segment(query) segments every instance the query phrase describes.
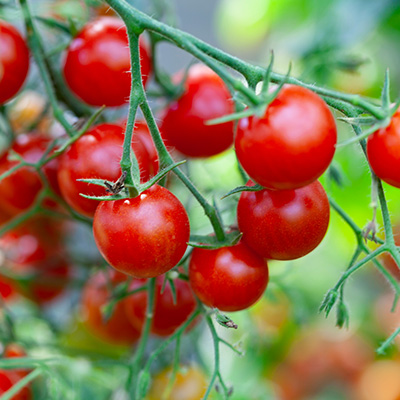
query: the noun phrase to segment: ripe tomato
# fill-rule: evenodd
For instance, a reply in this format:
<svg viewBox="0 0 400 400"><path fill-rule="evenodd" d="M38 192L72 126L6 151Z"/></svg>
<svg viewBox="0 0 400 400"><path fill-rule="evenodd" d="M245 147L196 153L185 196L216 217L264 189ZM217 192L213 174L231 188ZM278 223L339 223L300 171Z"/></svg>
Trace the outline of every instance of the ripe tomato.
<svg viewBox="0 0 400 400"><path fill-rule="evenodd" d="M276 98L268 107L263 117L252 116L239 121L235 143L236 154L241 164L245 170L254 181L270 189L292 189L301 187L313 182L326 170L333 158L337 136L335 121L333 116L328 107L323 100L310 90L295 85L285 85Z"/></svg>
<svg viewBox="0 0 400 400"><path fill-rule="evenodd" d="M7 391L13 386L21 379L26 376L29 371L20 369L9 369L5 370L0 370L0 395L4 394ZM18 345L14 344L10 344L5 347L3 354L3 357L8 358L18 357L22 357L26 356L24 349ZM32 396L30 385L23 388L15 395L10 400L30 400Z"/></svg>
<svg viewBox="0 0 400 400"><path fill-rule="evenodd" d="M58 223L44 218L36 218L29 220L24 224L6 233L0 240L0 248L4 257L4 267L9 269L11 273L23 279L21 282L13 282L9 279L15 289L21 294L35 302L42 304L51 301L62 293L68 283L68 279L70 275L70 266L66 261L63 252L61 228Z"/></svg>
<svg viewBox="0 0 400 400"><path fill-rule="evenodd" d="M390 123L386 128L382 128L378 130L369 137L367 143L367 154L370 165L375 174L381 179L387 183L395 187L400 187L400 115L400 109L398 109L392 118Z"/></svg>
<svg viewBox="0 0 400 400"><path fill-rule="evenodd" d="M123 126L111 124L102 124L93 128L79 139L62 155L58 172L58 180L62 195L68 204L74 209L85 216L93 217L99 202L95 200L87 199L81 196L80 193L96 196L107 195L105 189L99 186L77 181L77 179L90 178L116 181L121 175L120 162L122 155L124 136ZM146 127L143 123L138 126L138 135L136 129L133 136L132 147L138 160L142 182L146 181L158 171L158 160L156 152L149 153L147 149L152 148L145 136Z"/></svg>
<svg viewBox="0 0 400 400"><path fill-rule="evenodd" d="M187 367L181 367L176 376L176 378L168 397L164 395L172 375L172 368L168 367L156 375L152 380L151 386L147 396L147 400L197 400L202 399L206 392L208 384L205 374L195 365Z"/></svg>
<svg viewBox="0 0 400 400"><path fill-rule="evenodd" d="M176 292L176 304L174 303L172 291L170 285L167 283L162 293L162 288L164 280L163 275L156 278L156 292L153 319L151 329L152 333L159 336L169 336L187 320L196 308L196 300L188 282L179 279L174 280ZM147 291L142 291L126 298L125 302L126 312L131 323L137 328L141 330L145 321L146 316L147 298ZM133 280L129 290L133 290L143 285L145 280Z"/></svg>
<svg viewBox="0 0 400 400"><path fill-rule="evenodd" d="M122 200L100 202L95 214L93 224L94 237L98 248L103 256L115 269L138 278L149 278L163 274L175 266L185 253L190 233L189 219L183 206L177 198L168 190L158 185L154 185L149 189L145 191L135 198Z"/></svg>
<svg viewBox="0 0 400 400"><path fill-rule="evenodd" d="M191 258L189 268L189 278L192 289L201 301L208 306L217 308L223 311L237 311L245 309L249 307L253 304L261 297L267 286L269 277L267 264L261 257L256 254L242 242L240 242L234 246L215 249L194 248Z"/></svg>
<svg viewBox="0 0 400 400"><path fill-rule="evenodd" d="M0 105L6 102L14 96L21 88L27 76L29 68L29 51L24 39L16 29L10 24L0 19Z"/></svg>
<svg viewBox="0 0 400 400"><path fill-rule="evenodd" d="M82 292L81 304L83 317L88 327L92 333L105 341L116 344L125 345L131 345L135 343L140 335L140 331L130 324L129 320L126 315L124 306L122 302L117 303L110 318L105 322L101 310L104 305L110 300L110 288L114 287L126 280L126 276L110 269L106 272L99 272L95 274L88 280Z"/></svg>
<svg viewBox="0 0 400 400"><path fill-rule="evenodd" d="M39 192L42 188L43 184L37 172L31 167L22 167L0 181L0 209L2 214L8 215L8 219L14 217L23 212L32 206ZM35 163L39 161L50 143L50 139L39 133L32 133L18 135L11 149L22 157L26 162ZM56 176L59 162L57 158L43 166L43 171L54 191L59 192ZM9 152L6 152L0 159L0 174L2 174L19 163L19 161L12 161L8 160Z"/></svg>
<svg viewBox="0 0 400 400"><path fill-rule="evenodd" d="M289 260L301 257L312 251L322 240L328 228L330 211L328 198L321 184L316 181L311 184L298 189L275 191L266 189L255 192L242 192L238 203L237 214L239 229L243 234L243 240L259 255L268 259ZM251 181L247 185L252 185Z"/></svg>
<svg viewBox="0 0 400 400"><path fill-rule="evenodd" d="M230 147L233 142L233 122L207 126L205 122L234 112L234 108L230 93L221 78L205 65L195 65L189 71L183 93L180 98L170 104L164 115L161 131L167 145L173 146L184 155L191 157L207 157L218 154Z"/></svg>
<svg viewBox="0 0 400 400"><path fill-rule="evenodd" d="M12 300L15 295L16 291L13 283L12 280L1 274L0 275L0 298L6 301Z"/></svg>
<svg viewBox="0 0 400 400"><path fill-rule="evenodd" d="M74 39L70 45L66 55L63 69L66 82L74 93L85 102L93 106L100 106L105 105L110 107L122 105L129 100L131 84L130 63L130 55L126 27L121 19L114 17L99 17L85 26L82 30ZM141 69L143 86L145 85L151 72L151 64L150 53L145 43L141 39L140 46Z"/></svg>

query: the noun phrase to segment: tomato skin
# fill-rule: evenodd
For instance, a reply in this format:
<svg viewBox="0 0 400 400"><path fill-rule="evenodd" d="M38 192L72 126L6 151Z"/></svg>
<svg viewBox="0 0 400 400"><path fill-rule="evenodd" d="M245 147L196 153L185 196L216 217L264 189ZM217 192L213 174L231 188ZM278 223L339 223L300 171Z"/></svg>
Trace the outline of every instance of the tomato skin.
<svg viewBox="0 0 400 400"><path fill-rule="evenodd" d="M167 144L173 146L181 153L190 157L209 157L220 153L230 147L233 142L233 122L206 126L206 121L235 112L230 93L221 78L205 65L195 65L189 70L183 93L180 98L170 104L164 115L161 132Z"/></svg>
<svg viewBox="0 0 400 400"><path fill-rule="evenodd" d="M8 215L8 219L16 216L25 211L32 206L39 192L42 188L43 184L37 172L32 167L22 167L0 181L0 209L2 213ZM39 161L49 145L51 140L42 134L33 132L31 133L18 135L10 150L17 152L26 162L35 163ZM59 163L57 158L44 165L43 170L52 188L55 192L59 192L56 176ZM19 161L12 161L8 160L9 151L0 158L0 175L19 163Z"/></svg>
<svg viewBox="0 0 400 400"><path fill-rule="evenodd" d="M329 224L330 211L328 198L321 184L316 181L311 184L301 188L290 190L275 191L266 189L255 192L242 192L238 203L237 214L239 229L243 234L243 239L257 254L268 259L285 260L291 260L304 256L313 250L323 240Z"/></svg>
<svg viewBox="0 0 400 400"><path fill-rule="evenodd" d="M392 117L390 124L386 127L378 130L368 137L367 146L367 150L368 160L373 171L378 177L388 184L398 188L400 187L400 109L399 108Z"/></svg>
<svg viewBox="0 0 400 400"><path fill-rule="evenodd" d="M24 83L28 73L29 67L29 50L24 39L18 31L10 24L0 19L0 105L6 102L16 95Z"/></svg>
<svg viewBox="0 0 400 400"><path fill-rule="evenodd" d="M99 203L98 201L84 198L79 193L96 196L103 196L108 194L103 187L77 181L77 179L90 178L116 181L121 175L120 161L122 156L124 136L123 126L111 124L102 124L93 128L80 138L61 156L58 174L58 181L63 198L76 211L92 219ZM146 128L141 124L138 135L134 132L133 136L132 147L136 155L141 173L141 181L145 182L158 171L158 158L154 159L154 155L147 152L148 143L144 144L142 137Z"/></svg>
<svg viewBox="0 0 400 400"><path fill-rule="evenodd" d="M102 307L110 300L110 286L113 287L126 280L126 276L110 269L106 272L100 271L92 276L86 283L82 292L81 304L83 317L88 327L92 332L95 335L107 342L123 345L131 345L137 342L140 335L140 331L130 324L122 301L117 303L111 316L106 322L101 312Z"/></svg>
<svg viewBox="0 0 400 400"><path fill-rule="evenodd" d="M196 365L181 368L177 373L176 378L169 396L165 398L165 393L172 376L172 368L169 367L156 374L152 380L151 386L147 396L147 400L158 400L162 399L169 400L197 400L202 399L206 392L208 383L205 374Z"/></svg>
<svg viewBox="0 0 400 400"><path fill-rule="evenodd" d="M269 189L295 189L309 184L316 180L328 167L334 155L337 138L337 132L334 118L328 107L322 99L311 91L302 87L293 85L285 85L276 98L268 107L263 117L252 116L239 121L235 143L236 154L241 164L252 180Z"/></svg>
<svg viewBox="0 0 400 400"><path fill-rule="evenodd" d="M164 280L164 275L156 277L156 290L155 301L151 331L153 334L164 337L173 334L190 316L196 308L196 301L189 283L180 279L175 279L174 281L176 292L176 304L174 304L171 286L167 283L162 293L162 288ZM126 298L125 302L126 312L131 323L136 327L141 330L144 324L146 316L147 300L147 291L142 291ZM145 284L145 280L133 280L129 290L133 290Z"/></svg>
<svg viewBox="0 0 400 400"><path fill-rule="evenodd" d="M183 206L177 198L168 190L158 185L154 185L149 189L145 191L135 198L122 200L100 202L95 214L93 224L94 237L98 248L103 256L116 270L138 278L149 278L163 274L175 266L185 253L190 233L189 219Z"/></svg>
<svg viewBox="0 0 400 400"><path fill-rule="evenodd" d="M129 100L131 84L130 61L130 54L126 27L121 19L114 17L99 17L86 25L78 35L72 41L66 55L63 68L65 79L71 90L81 99L88 104L94 106L100 106L105 105L109 107L121 106ZM150 52L144 41L140 39L140 50L142 81L144 86L151 72L151 65Z"/></svg>
<svg viewBox="0 0 400 400"><path fill-rule="evenodd" d="M237 311L245 309L249 307L253 304L261 297L267 286L269 277L267 263L259 256L252 251L243 241L233 246L213 249L194 248L191 258L189 268L189 279L191 287L199 299L208 306L217 308L223 311Z"/></svg>

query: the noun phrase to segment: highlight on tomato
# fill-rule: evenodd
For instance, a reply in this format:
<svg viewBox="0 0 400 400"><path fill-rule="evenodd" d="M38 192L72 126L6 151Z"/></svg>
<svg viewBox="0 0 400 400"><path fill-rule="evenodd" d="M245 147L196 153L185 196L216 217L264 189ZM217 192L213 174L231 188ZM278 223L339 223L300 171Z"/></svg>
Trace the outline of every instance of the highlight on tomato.
<svg viewBox="0 0 400 400"><path fill-rule="evenodd" d="M173 280L173 284L175 289L176 298L175 300L169 281L164 285L165 275L161 275L156 278L156 291L154 303L153 318L151 328L151 333L164 337L172 334L192 315L196 308L197 303L189 283L178 278ZM144 324L146 316L148 295L147 291L141 291L128 297L124 300L126 312L131 323L136 327L141 330ZM145 280L134 279L128 289L134 290L145 284ZM189 328L194 326L193 322Z"/></svg>
<svg viewBox="0 0 400 400"><path fill-rule="evenodd" d="M237 215L239 229L243 234L243 241L258 254L266 259L285 260L297 259L309 253L318 246L324 237L329 226L330 208L328 198L321 184L317 181L306 186L295 189L278 191L265 189L258 191L242 191L238 204ZM253 182L249 181L247 186L253 186Z"/></svg>
<svg viewBox="0 0 400 400"><path fill-rule="evenodd" d="M0 19L0 101L0 105L5 103L16 95L23 85L28 74L30 61L29 58L29 50L25 41L25 40L17 29L9 23Z"/></svg>
<svg viewBox="0 0 400 400"><path fill-rule="evenodd" d="M217 308L222 311L237 311L245 309L249 307L259 300L267 286L269 278L268 266L266 261L261 257L255 253L241 240L238 244L228 247L222 247L217 249L195 248L192 253L189 266L189 281L192 288L196 295L203 303L209 307Z"/></svg>
<svg viewBox="0 0 400 400"><path fill-rule="evenodd" d="M94 106L104 106L112 107L121 106L129 100L131 86L130 59L130 54L126 27L123 21L116 17L99 17L86 25L72 41L66 53L63 68L63 74L68 85L75 95L88 104ZM152 69L150 52L142 36L140 42L140 52L142 80L145 86Z"/></svg>
<svg viewBox="0 0 400 400"><path fill-rule="evenodd" d="M233 121L215 125L206 125L207 121L234 113L234 105L229 91L222 79L209 68L199 64L191 67L188 72L183 91L179 98L172 102L164 112L163 121L161 127L162 134L167 146L172 146L185 156L197 158L208 157L219 154L233 145ZM177 83L184 77L181 72L175 79Z"/></svg>
<svg viewBox="0 0 400 400"><path fill-rule="evenodd" d="M334 156L337 137L337 131L334 117L326 104L320 97L310 90L300 86L290 85L285 85L274 100L269 105L262 117L253 116L239 120L235 142L236 154L240 163L252 180L267 188L280 190L287 189L294 189L308 185L320 177L330 164Z"/></svg>
<svg viewBox="0 0 400 400"><path fill-rule="evenodd" d="M158 185L154 185L149 189L143 192L137 197L123 200L103 201L97 207L93 223L93 232L95 241L100 252L110 265L117 270L137 278L148 278L160 275L170 270L178 263L185 253L189 239L190 229L188 216L183 205L170 191Z"/></svg>

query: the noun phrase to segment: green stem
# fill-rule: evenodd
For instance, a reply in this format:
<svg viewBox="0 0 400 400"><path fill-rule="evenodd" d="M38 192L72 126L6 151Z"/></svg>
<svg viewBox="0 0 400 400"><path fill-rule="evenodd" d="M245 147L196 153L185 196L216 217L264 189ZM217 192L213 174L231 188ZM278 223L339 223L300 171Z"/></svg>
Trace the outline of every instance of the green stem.
<svg viewBox="0 0 400 400"><path fill-rule="evenodd" d="M384 355L387 349L392 343L395 339L400 333L400 327L398 327L389 338L384 341L379 347L376 351L379 355Z"/></svg>
<svg viewBox="0 0 400 400"><path fill-rule="evenodd" d="M31 372L23 378L21 379L2 395L0 396L0 400L12 400L17 393L32 381L42 374L42 372L41 368L37 368Z"/></svg>
<svg viewBox="0 0 400 400"><path fill-rule="evenodd" d="M27 0L20 0L22 10L24 17L26 27L28 43L37 65L45 87L46 92L52 106L54 116L64 128L69 136L73 136L75 132L73 128L65 118L63 112L58 105L55 91L52 85L52 81L48 70L46 66L45 58L45 54L40 41L40 36L35 27L30 9Z"/></svg>

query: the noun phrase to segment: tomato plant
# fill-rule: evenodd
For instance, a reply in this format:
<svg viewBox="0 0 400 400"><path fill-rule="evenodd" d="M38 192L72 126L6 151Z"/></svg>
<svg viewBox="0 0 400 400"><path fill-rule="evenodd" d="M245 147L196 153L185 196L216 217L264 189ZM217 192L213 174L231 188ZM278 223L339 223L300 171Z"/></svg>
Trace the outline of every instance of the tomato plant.
<svg viewBox="0 0 400 400"><path fill-rule="evenodd" d="M317 179L327 168L331 162L334 154L337 137L335 120L330 110L321 98L310 90L302 87L286 84L268 107L262 117L254 116L240 120L235 141L235 148L238 159L245 170L254 181L269 189L295 189L311 183Z"/></svg>
<svg viewBox="0 0 400 400"><path fill-rule="evenodd" d="M396 187L400 187L400 175L399 171L400 161L399 153L400 147L400 110L397 110L393 116L388 126L380 129L368 137L367 148L368 160L372 169L377 176L384 181L389 184Z"/></svg>
<svg viewBox="0 0 400 400"><path fill-rule="evenodd" d="M123 345L131 345L137 341L140 335L140 331L130 324L126 314L125 309L122 303L117 303L109 318L102 314L102 307L106 305L110 298L111 293L111 289L115 287L126 280L126 276L115 271L109 270L105 272L100 271L91 276L83 288L81 302L81 312L85 323L92 333L105 341L116 344Z"/></svg>
<svg viewBox="0 0 400 400"><path fill-rule="evenodd" d="M18 30L4 20L0 20L0 101L0 105L6 102L16 95L21 88L27 76L29 68L29 50L24 39L18 31Z"/></svg>
<svg viewBox="0 0 400 400"><path fill-rule="evenodd" d="M189 283L180 279L175 279L173 282L176 297L176 301L169 282L163 287L165 276L161 275L156 278L156 292L151 331L154 334L160 336L169 336L175 332L189 317L194 311L196 307L196 302ZM141 291L126 298L125 302L126 312L131 323L141 330L145 321L147 306L147 291ZM144 284L144 280L134 280L130 286L130 290L134 290Z"/></svg>
<svg viewBox="0 0 400 400"><path fill-rule="evenodd" d="M210 307L218 308L223 311L237 311L245 309L249 307L253 304L261 297L267 286L268 282L268 268L267 264L261 257L256 254L242 242L233 246L214 249L195 248L190 259L189 274L190 283L194 292L204 304Z"/></svg>
<svg viewBox="0 0 400 400"><path fill-rule="evenodd" d="M84 198L80 194L95 196L106 195L106 190L101 187L77 180L91 178L115 181L121 176L120 162L124 137L124 130L121 125L109 124L101 124L93 128L75 142L61 157L58 172L58 180L61 192L64 198L70 206L83 215L93 217L99 201ZM149 144L145 133L146 129L145 124L140 124L134 133L132 144L140 168L142 181L146 181L157 172L158 166L157 154L154 150L154 145Z"/></svg>
<svg viewBox="0 0 400 400"><path fill-rule="evenodd" d="M184 255L189 239L190 226L187 214L182 204L171 192L161 186L155 185L135 198L123 200L101 202L96 211L93 223L93 232L96 243L103 257L117 270L139 278L146 278L158 276L174 267Z"/></svg>
<svg viewBox="0 0 400 400"><path fill-rule="evenodd" d="M100 17L85 25L81 32L73 39L66 53L63 70L66 81L73 92L86 103L95 106L105 105L111 107L119 106L127 102L129 98L131 85L130 64L130 55L126 28L123 22L116 17ZM144 86L151 72L151 63L150 54L145 42L141 39L140 48L142 79Z"/></svg>
<svg viewBox="0 0 400 400"><path fill-rule="evenodd" d="M173 101L165 111L161 128L162 133L167 145L174 146L181 154L191 157L207 157L215 155L229 148L233 142L233 122L207 126L206 121L232 113L234 109L230 94L222 79L211 70L203 65L195 65L190 68L184 84L183 92L177 100ZM183 79L182 73L178 78Z"/></svg>
<svg viewBox="0 0 400 400"><path fill-rule="evenodd" d="M275 191L266 189L255 192L243 192L240 197L238 205L237 214L239 228L243 235L243 240L258 254L268 259L287 260L299 258L309 253L322 241L328 228L330 211L328 198L321 184L317 181L299 189ZM248 185L252 185L251 181Z"/></svg>

